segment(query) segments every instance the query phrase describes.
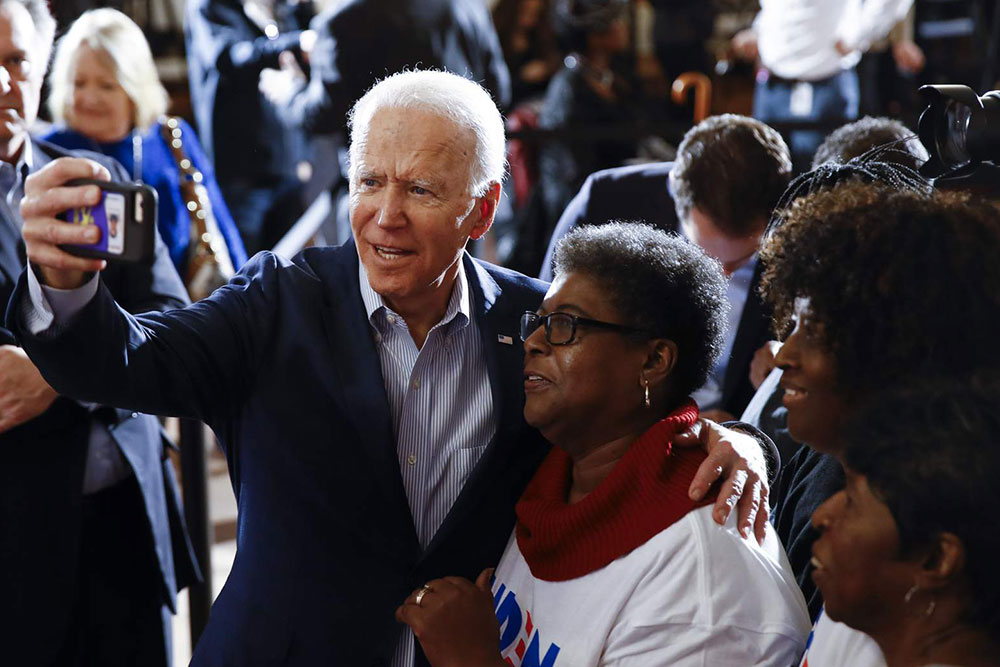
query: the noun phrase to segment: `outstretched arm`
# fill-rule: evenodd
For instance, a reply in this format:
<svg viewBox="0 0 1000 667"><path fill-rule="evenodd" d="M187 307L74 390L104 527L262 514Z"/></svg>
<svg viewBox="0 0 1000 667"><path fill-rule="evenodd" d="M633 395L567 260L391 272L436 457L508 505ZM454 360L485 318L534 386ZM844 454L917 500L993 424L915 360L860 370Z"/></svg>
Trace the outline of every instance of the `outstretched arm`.
<svg viewBox="0 0 1000 667"><path fill-rule="evenodd" d="M59 248L61 244L93 241L99 230L66 224L53 217L60 211L94 202L96 186L66 187L66 182L75 178L107 176L100 166L84 159L64 158L51 163L27 179L22 213L29 268L42 284L65 290L46 303L41 289L29 290L27 274L22 275L8 309L7 322L44 377L63 396L155 414L191 416L209 422L221 410L234 409L246 392L273 318L269 310L269 289L261 286L275 258L262 258L211 297L191 307L135 317L120 308L102 282L90 273L104 268L104 261L76 257Z"/></svg>

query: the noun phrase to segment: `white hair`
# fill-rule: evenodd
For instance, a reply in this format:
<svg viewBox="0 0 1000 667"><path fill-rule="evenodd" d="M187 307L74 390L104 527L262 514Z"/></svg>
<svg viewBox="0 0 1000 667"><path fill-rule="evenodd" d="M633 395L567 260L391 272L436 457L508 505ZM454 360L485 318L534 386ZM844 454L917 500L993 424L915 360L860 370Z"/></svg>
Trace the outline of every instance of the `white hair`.
<svg viewBox="0 0 1000 667"><path fill-rule="evenodd" d="M476 197L483 196L491 186L502 181L506 165L506 149L503 119L495 103L488 92L476 82L449 72L433 70L400 71L379 81L355 103L348 116L351 142L350 151L350 177L353 182L358 161L357 151L364 145L371 121L377 111L384 109L406 109L423 111L449 119L459 127L470 130L475 136L474 158L470 168L469 193Z"/></svg>
<svg viewBox="0 0 1000 667"><path fill-rule="evenodd" d="M30 75L33 78L40 73L43 77L47 66L56 30L56 23L45 0L0 0L0 7L9 4L19 4L27 10L40 41L35 45L40 48L36 62L32 64L33 69ZM41 80L41 76L37 80Z"/></svg>
<svg viewBox="0 0 1000 667"><path fill-rule="evenodd" d="M73 81L78 53L84 44L95 50L99 56L104 55L108 58L117 79L135 107L134 126L146 131L167 109L169 98L159 78L149 45L141 29L123 13L111 8L89 10L79 17L58 41L49 81L50 87L48 106L53 119L65 123L66 113L72 101Z"/></svg>

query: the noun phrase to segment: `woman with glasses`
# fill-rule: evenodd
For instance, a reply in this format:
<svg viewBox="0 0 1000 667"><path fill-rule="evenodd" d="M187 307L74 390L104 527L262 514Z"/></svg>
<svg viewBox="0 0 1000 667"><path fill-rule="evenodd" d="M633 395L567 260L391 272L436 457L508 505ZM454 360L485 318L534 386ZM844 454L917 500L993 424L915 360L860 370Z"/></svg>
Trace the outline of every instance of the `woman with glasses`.
<svg viewBox="0 0 1000 667"><path fill-rule="evenodd" d="M432 665L586 667L592 665L790 665L801 654L809 625L805 606L780 544L769 528L762 544L740 535L732 521L721 527L712 520L710 500L689 500L687 488L705 454L672 446L672 439L696 420L699 412L688 394L702 384L721 345L726 310L725 283L719 266L694 245L646 225L613 223L576 229L562 241L555 255L555 279L538 311L523 315L525 416L554 446L517 504L517 525L495 574L485 571L475 583L456 577L434 580L408 597L396 616L410 625Z"/></svg>

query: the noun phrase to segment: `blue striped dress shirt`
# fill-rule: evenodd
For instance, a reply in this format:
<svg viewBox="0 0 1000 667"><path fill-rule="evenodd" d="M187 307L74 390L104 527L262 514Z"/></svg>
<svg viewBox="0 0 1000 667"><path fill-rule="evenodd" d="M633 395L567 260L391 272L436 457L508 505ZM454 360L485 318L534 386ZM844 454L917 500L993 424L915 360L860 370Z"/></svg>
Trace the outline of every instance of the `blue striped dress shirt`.
<svg viewBox="0 0 1000 667"><path fill-rule="evenodd" d="M492 395L481 338L473 311L472 296L462 261L443 319L430 330L422 347L417 348L403 318L391 310L370 286L363 265L359 262L361 294L378 352L384 385L392 416L399 466L420 545L426 548L439 528L497 428ZM414 637L409 628L402 628L392 663L392 667L412 667L415 659Z"/></svg>

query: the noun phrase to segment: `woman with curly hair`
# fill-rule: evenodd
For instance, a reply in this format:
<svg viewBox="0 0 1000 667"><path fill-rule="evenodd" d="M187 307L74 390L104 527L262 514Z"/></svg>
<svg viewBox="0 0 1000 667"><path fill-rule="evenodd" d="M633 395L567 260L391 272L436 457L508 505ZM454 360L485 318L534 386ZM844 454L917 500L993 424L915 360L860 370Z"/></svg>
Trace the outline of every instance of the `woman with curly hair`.
<svg viewBox="0 0 1000 667"><path fill-rule="evenodd" d="M676 447L678 434L697 418L697 407L688 395L702 384L721 346L726 311L725 284L719 265L694 244L646 225L611 223L578 228L562 240L555 253L555 279L538 311L525 313L520 324L525 353L525 419L555 445L516 504L517 524L494 576L485 570L476 583L456 577L437 578L413 593L397 611L397 618L411 626L430 663L436 667L498 666L595 667L607 665L750 666L786 667L801 653L808 628L805 606L782 549L769 525L763 543L713 521L710 501L692 501L686 492L703 453Z"/></svg>
<svg viewBox="0 0 1000 667"><path fill-rule="evenodd" d="M778 330L789 332L775 360L781 370L788 429L793 438L805 443L784 466L775 489L774 523L815 617L823 601L812 580L812 546L817 534L810 521L814 511L844 486L839 430L842 423L860 403L889 386L921 378L963 377L981 367L1000 368L1000 348L992 334L1000 313L1000 215L994 207L956 195L891 188L885 185L845 182L805 196L784 210L769 236L760 255L766 266L762 282L763 294L774 310ZM812 667L828 664L866 664L858 661L820 663L813 658Z"/></svg>

